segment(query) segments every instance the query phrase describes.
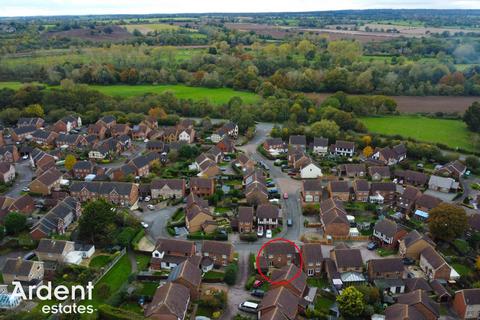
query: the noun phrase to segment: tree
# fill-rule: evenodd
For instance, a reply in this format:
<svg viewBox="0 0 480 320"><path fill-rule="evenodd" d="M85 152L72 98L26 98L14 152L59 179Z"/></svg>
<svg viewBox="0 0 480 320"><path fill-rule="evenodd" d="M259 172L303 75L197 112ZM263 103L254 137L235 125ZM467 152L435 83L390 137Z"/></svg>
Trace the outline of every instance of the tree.
<svg viewBox="0 0 480 320"><path fill-rule="evenodd" d="M25 216L17 212L10 212L5 218L4 223L7 235L15 235L19 233L25 229L27 220Z"/></svg>
<svg viewBox="0 0 480 320"><path fill-rule="evenodd" d="M79 222L79 238L92 242L96 245L105 246L113 243L116 226L115 224L116 212L112 210L113 206L104 199L99 199L101 200L89 201L84 207L82 215Z"/></svg>
<svg viewBox="0 0 480 320"><path fill-rule="evenodd" d="M341 294L337 296L336 300L338 304L339 309L342 315L345 317L355 318L361 315L365 307L362 293L354 287L351 286L343 290Z"/></svg>
<svg viewBox="0 0 480 320"><path fill-rule="evenodd" d="M480 160L478 157L472 156L467 156L466 161L465 161L468 168L474 171L477 171L479 168L480 170Z"/></svg>
<svg viewBox="0 0 480 320"><path fill-rule="evenodd" d="M340 133L340 129L338 125L333 121L327 120L322 120L312 124L310 127L310 131L313 137L323 137L327 138L331 141L335 140L339 134Z"/></svg>
<svg viewBox="0 0 480 320"><path fill-rule="evenodd" d="M476 269L479 270L480 270L480 256L477 256L475 264Z"/></svg>
<svg viewBox="0 0 480 320"><path fill-rule="evenodd" d="M373 153L374 151L372 147L367 145L363 150L363 155L366 157L370 157Z"/></svg>
<svg viewBox="0 0 480 320"><path fill-rule="evenodd" d="M474 132L480 132L480 102L476 101L467 109L464 115L463 119L464 121L467 125L470 130Z"/></svg>
<svg viewBox="0 0 480 320"><path fill-rule="evenodd" d="M26 117L38 117L43 118L45 115L43 107L39 104L34 104L30 105L23 110L23 115Z"/></svg>
<svg viewBox="0 0 480 320"><path fill-rule="evenodd" d="M450 241L462 235L468 227L467 216L465 210L458 206L446 203L442 203L430 211L428 222L429 230L435 238Z"/></svg>
<svg viewBox="0 0 480 320"><path fill-rule="evenodd" d="M236 281L237 277L238 270L238 266L236 264L232 263L226 267L224 279L225 283L226 283L229 285L234 285Z"/></svg>
<svg viewBox="0 0 480 320"><path fill-rule="evenodd" d="M70 171L72 170L74 166L77 161L74 155L70 154L69 154L65 157L65 161L64 165L67 170Z"/></svg>
<svg viewBox="0 0 480 320"><path fill-rule="evenodd" d="M158 120L161 119L165 119L167 116L167 114L163 108L159 107L153 107L155 108L151 108L148 112L148 115Z"/></svg>

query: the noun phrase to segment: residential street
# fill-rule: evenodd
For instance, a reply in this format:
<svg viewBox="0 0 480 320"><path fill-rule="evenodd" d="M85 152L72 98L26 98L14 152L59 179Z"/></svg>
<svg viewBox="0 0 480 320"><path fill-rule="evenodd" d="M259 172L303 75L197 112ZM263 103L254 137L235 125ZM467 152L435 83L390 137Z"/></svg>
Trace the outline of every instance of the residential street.
<svg viewBox="0 0 480 320"><path fill-rule="evenodd" d="M17 175L16 179L14 182L13 186L7 191L5 195L16 198L20 196L23 188L28 187L34 175L34 173L30 165L30 161L21 159L15 164L15 168Z"/></svg>

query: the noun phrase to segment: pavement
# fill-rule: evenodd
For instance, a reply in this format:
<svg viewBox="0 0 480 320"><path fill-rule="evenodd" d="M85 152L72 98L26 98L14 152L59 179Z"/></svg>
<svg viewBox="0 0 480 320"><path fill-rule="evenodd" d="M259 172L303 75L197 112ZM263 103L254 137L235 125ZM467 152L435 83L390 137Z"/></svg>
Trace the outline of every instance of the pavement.
<svg viewBox="0 0 480 320"><path fill-rule="evenodd" d="M7 191L5 195L16 198L20 196L24 187L28 187L34 175L34 173L30 165L30 161L21 159L20 158L19 162L15 163L15 168L17 176L12 187Z"/></svg>
<svg viewBox="0 0 480 320"><path fill-rule="evenodd" d="M164 208L160 209L156 208L159 206L156 206L155 210L144 209L143 212L138 211L134 211L134 215L142 221L146 222L149 226L146 231L146 233L154 244L160 238L169 238L170 236L166 230L166 226L167 222L173 215L181 205L175 206L168 206Z"/></svg>

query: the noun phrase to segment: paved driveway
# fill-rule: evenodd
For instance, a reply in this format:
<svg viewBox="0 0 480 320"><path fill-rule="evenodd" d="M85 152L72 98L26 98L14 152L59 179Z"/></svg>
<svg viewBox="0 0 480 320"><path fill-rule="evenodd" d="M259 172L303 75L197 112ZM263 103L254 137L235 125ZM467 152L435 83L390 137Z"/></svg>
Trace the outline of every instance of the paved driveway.
<svg viewBox="0 0 480 320"><path fill-rule="evenodd" d="M169 206L162 209L158 209L152 210L146 209L142 212L138 211L134 211L134 215L143 221L149 224L146 232L154 242L160 238L166 238L170 237L166 230L167 221L176 211L176 210L182 206Z"/></svg>

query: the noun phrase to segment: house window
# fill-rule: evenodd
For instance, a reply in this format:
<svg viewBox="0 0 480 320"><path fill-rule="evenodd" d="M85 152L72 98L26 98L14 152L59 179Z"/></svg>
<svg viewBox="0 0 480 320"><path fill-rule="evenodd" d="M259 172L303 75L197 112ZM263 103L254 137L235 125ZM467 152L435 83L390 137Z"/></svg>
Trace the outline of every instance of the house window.
<svg viewBox="0 0 480 320"><path fill-rule="evenodd" d="M307 272L308 276L313 276L314 274L314 270L312 269L308 269Z"/></svg>

